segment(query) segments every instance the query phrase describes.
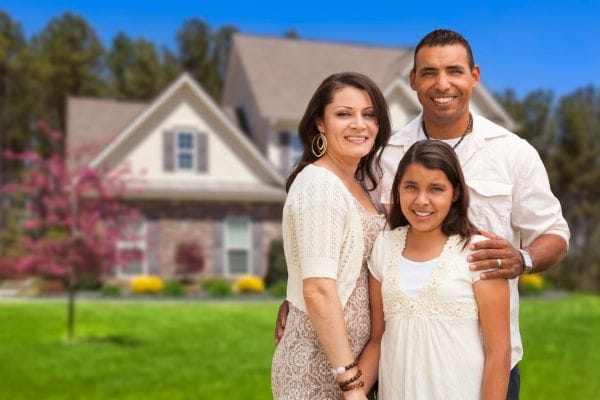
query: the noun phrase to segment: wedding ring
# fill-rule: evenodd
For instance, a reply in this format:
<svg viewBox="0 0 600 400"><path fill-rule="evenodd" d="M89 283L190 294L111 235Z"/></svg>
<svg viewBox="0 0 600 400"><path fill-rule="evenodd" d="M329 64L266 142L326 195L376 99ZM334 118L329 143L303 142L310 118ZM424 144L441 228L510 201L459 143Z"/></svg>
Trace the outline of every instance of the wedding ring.
<svg viewBox="0 0 600 400"><path fill-rule="evenodd" d="M495 261L497 261L498 267L499 268L501 268L502 264L501 258L500 260L499 258Z"/></svg>

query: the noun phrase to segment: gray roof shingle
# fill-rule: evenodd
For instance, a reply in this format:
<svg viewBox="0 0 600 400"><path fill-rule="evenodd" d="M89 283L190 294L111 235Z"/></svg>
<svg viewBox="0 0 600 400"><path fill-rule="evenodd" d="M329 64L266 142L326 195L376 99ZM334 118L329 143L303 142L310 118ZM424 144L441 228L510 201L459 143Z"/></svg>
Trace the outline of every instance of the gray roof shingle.
<svg viewBox="0 0 600 400"><path fill-rule="evenodd" d="M412 48L391 48L361 45L355 45L305 40L251 36L236 34L233 39L233 46L237 51L262 115L266 116L285 117L296 116L303 111L311 95L324 78L333 73L347 71L359 72L371 77L382 90L401 74L412 61Z"/></svg>

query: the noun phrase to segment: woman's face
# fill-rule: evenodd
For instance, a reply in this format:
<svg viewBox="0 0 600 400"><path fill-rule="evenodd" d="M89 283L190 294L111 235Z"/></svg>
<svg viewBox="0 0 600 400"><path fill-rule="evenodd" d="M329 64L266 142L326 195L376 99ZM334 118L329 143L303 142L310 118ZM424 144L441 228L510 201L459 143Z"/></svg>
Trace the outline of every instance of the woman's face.
<svg viewBox="0 0 600 400"><path fill-rule="evenodd" d="M366 91L351 86L347 86L337 90L334 94L332 102L325 107L323 119L317 122L318 129L327 137L327 150L324 157L331 157L342 160L349 160L356 162L369 153L373 146L378 132L378 125L374 108L370 97Z"/></svg>
<svg viewBox="0 0 600 400"><path fill-rule="evenodd" d="M455 197L455 191L451 183L443 171L438 169L429 169L418 163L411 163L406 169L398 186L401 210L404 215L410 224L412 229L418 232L441 232L442 224L449 212Z"/></svg>

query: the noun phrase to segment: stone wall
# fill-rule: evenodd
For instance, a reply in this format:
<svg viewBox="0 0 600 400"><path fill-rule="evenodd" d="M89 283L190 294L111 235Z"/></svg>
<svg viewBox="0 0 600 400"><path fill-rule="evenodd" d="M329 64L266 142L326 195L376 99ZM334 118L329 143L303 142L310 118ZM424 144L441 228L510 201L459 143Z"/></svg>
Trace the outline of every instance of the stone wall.
<svg viewBox="0 0 600 400"><path fill-rule="evenodd" d="M282 203L254 203L171 201L145 201L131 203L141 211L147 221L148 231L148 256L150 273L159 275L166 278L174 277L176 269L175 254L178 244L185 242L199 243L205 258L205 267L200 276L208 276L223 275L219 264L223 259L222 242L222 231L223 221L229 217L245 217L250 219L253 224L259 224L253 230L253 234L260 234L262 238L258 249L253 247L252 252L259 252L258 256L253 258L254 262L253 269L254 273L261 276L265 275L267 271L267 255L270 242L274 239L281 237L281 227Z"/></svg>

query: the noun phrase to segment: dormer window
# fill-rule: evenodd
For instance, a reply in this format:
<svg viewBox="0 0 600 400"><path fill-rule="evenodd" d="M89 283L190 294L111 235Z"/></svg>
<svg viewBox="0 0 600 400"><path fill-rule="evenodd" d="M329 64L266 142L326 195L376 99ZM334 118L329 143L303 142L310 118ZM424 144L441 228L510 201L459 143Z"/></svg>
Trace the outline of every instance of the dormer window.
<svg viewBox="0 0 600 400"><path fill-rule="evenodd" d="M196 159L195 134L190 132L181 131L177 133L175 152L176 168L178 170L195 170Z"/></svg>
<svg viewBox="0 0 600 400"><path fill-rule="evenodd" d="M176 128L176 129L165 131L164 136L164 150L163 154L164 158L164 170L169 172L174 171L183 171L203 173L208 172L208 135L203 132L199 132L193 128Z"/></svg>

